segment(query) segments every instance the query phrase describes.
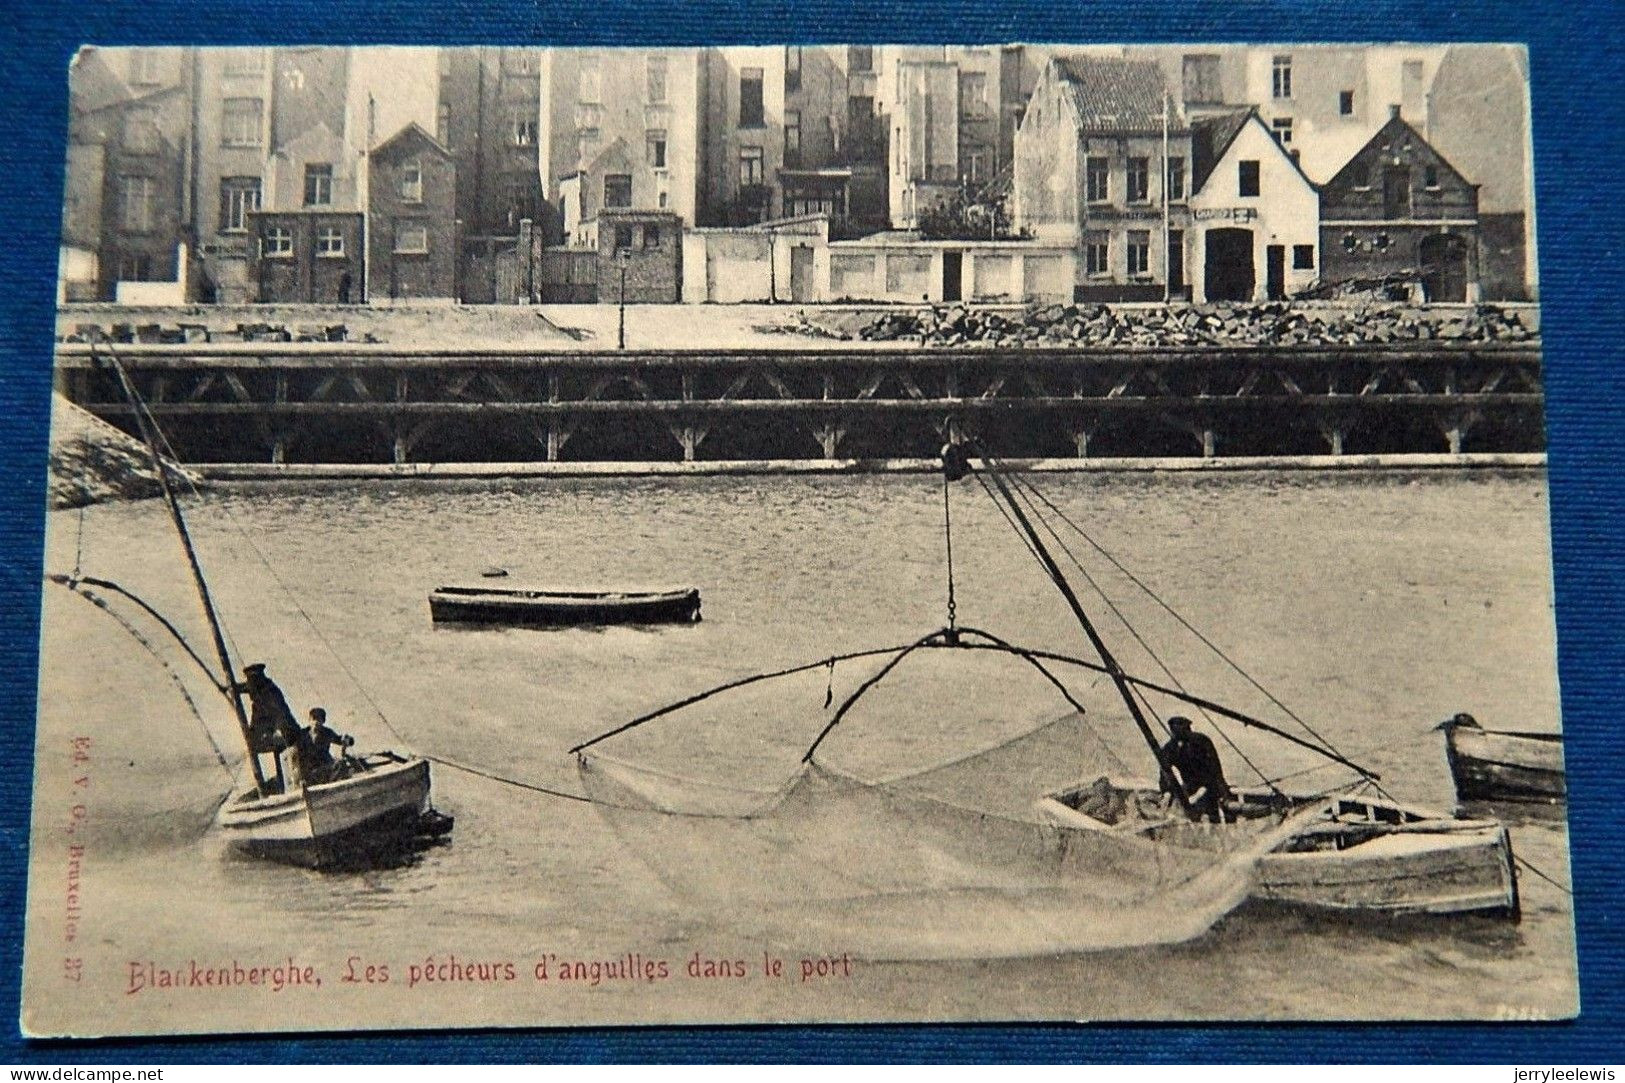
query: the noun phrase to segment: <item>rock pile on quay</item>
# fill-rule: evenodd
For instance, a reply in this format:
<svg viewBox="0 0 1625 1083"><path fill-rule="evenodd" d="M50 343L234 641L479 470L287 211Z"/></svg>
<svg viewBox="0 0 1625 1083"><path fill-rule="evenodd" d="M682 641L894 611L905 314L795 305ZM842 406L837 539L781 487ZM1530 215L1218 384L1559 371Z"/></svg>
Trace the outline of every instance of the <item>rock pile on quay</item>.
<svg viewBox="0 0 1625 1083"><path fill-rule="evenodd" d="M1437 341L1454 343L1537 341L1539 332L1526 324L1519 314L1486 304L1474 308L1424 309L1394 306L1363 308L1301 306L1277 302L1259 304L1116 308L1103 305L1033 305L1018 313L954 306L883 313L852 331L819 328L803 315L803 331L870 341L910 341L940 347L1041 348L1063 346L1150 347L1302 345L1338 346Z"/></svg>
<svg viewBox="0 0 1625 1083"><path fill-rule="evenodd" d="M143 499L158 496L162 492L150 457L142 443L66 401L60 394L53 394L49 462L49 502L52 509L74 508L115 500Z"/></svg>

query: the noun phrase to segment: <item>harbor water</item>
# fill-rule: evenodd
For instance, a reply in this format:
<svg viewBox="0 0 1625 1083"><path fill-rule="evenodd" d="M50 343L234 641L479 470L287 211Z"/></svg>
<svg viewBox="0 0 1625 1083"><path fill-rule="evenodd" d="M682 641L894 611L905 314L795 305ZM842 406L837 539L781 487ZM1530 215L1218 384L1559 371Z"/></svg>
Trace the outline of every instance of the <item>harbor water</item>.
<svg viewBox="0 0 1625 1083"><path fill-rule="evenodd" d="M587 804L538 791L580 792L571 745L710 685L847 651L906 644L947 622L942 485L931 475L348 482L227 485L189 503L188 515L239 661L265 661L300 716L317 703L363 747L405 747L482 771L435 766L435 804L458 818L451 840L401 868L318 874L230 856L208 825L240 757L226 707L146 623L151 652L101 610L57 586L45 587L38 774L26 982L31 1030L54 1032L748 1021L1559 1018L1578 1010L1570 897L1559 887L1526 872L1521 924L1488 917L1341 917L1245 903L1196 940L1108 952L906 963L854 960L832 941L817 955L743 934L747 916L673 891ZM1537 471L1075 475L1035 478L1050 501L1331 743L1377 771L1394 798L1445 810L1454 802L1437 721L1465 710L1493 729L1559 730L1545 479ZM995 666L931 657L878 710L854 713L819 755L873 778L941 763L1065 712L1030 672L1006 685ZM872 661L819 670L651 724L611 750L679 773L765 790L784 778L842 696L876 668ZM970 480L952 490L956 618L1023 644L1088 655L1078 625L988 496ZM459 629L431 625L426 595L497 566L513 585L699 586L705 619L697 625L589 630ZM164 507L152 500L52 514L45 569L113 579L171 616L200 651L208 641ZM1149 648L1194 692L1278 720L1280 711L1056 520L1063 538L1144 639L1143 647L1080 580L1080 592L1129 668L1159 678ZM1219 746L1234 783L1254 781L1244 759L1310 788L1339 781L1308 754L1229 728ZM1569 880L1562 812L1504 809L1517 855L1562 885ZM1068 676L1118 759L1146 775L1151 762L1107 684ZM285 965L322 985L172 987L159 974L202 966ZM62 886L69 845L84 845L74 870L79 910L68 945ZM558 965L593 960L596 979L558 980ZM83 977L63 980L63 955L83 957ZM718 885L754 874L722 863Z"/></svg>

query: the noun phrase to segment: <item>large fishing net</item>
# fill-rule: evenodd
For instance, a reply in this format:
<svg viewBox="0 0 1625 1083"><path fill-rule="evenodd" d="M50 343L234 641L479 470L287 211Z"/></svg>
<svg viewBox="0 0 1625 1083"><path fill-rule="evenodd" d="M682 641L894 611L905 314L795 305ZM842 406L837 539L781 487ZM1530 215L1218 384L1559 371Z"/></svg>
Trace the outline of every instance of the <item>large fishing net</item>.
<svg viewBox="0 0 1625 1083"><path fill-rule="evenodd" d="M800 750L842 701L827 693L823 710L787 694L772 726L773 689L795 677L760 684L755 708L728 711L712 700L681 711L715 747L704 753L684 744L681 769L623 759L595 746L577 753L586 792L615 831L686 903L730 928L789 946L877 959L931 959L1027 956L1177 942L1199 935L1245 898L1250 888L1253 838L1247 831L1191 829L1203 843L1159 837L1133 817L1113 826L1060 824L1036 806L1043 797L1099 776L1156 775L1150 753L1118 740L1123 720L1111 717L1109 696L1094 694L1102 716L1070 709L1057 719L1053 683L1018 656L933 648L915 652L843 718L837 736L791 764L775 785L704 770L730 746L748 745L759 765L774 760L770 747ZM930 749L939 758L925 766L876 775L864 767L916 757ZM989 701L1005 708L998 719L982 714Z"/></svg>

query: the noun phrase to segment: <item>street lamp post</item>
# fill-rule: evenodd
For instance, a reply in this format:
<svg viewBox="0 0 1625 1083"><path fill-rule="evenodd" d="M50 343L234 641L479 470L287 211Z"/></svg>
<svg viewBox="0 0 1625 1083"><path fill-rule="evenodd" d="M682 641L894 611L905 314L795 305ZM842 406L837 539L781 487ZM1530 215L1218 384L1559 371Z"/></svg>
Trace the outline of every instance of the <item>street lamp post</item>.
<svg viewBox="0 0 1625 1083"><path fill-rule="evenodd" d="M624 350L626 346L625 327L625 295L626 275L630 257L630 252L624 248L617 252L617 262L619 266L618 349Z"/></svg>

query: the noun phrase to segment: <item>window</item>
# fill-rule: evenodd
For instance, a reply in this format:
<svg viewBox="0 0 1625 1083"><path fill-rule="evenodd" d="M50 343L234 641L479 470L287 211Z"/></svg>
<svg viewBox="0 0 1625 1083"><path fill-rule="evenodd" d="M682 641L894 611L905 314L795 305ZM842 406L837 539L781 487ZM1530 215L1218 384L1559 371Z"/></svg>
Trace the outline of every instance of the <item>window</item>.
<svg viewBox="0 0 1625 1083"><path fill-rule="evenodd" d="M507 225L511 228L517 229L518 223L527 218L534 218L534 185L528 177L522 176L509 177L506 186Z"/></svg>
<svg viewBox="0 0 1625 1083"><path fill-rule="evenodd" d="M1192 104L1211 104L1223 101L1220 83L1220 57L1216 54L1190 54L1183 57L1183 85L1185 102Z"/></svg>
<svg viewBox="0 0 1625 1083"><path fill-rule="evenodd" d="M1348 168L1349 184L1356 189L1368 189L1370 185L1369 164L1363 161L1351 163Z"/></svg>
<svg viewBox="0 0 1625 1083"><path fill-rule="evenodd" d="M523 108L515 110L511 116L510 131L512 145L521 147L534 146L537 140L538 122L535 113Z"/></svg>
<svg viewBox="0 0 1625 1083"><path fill-rule="evenodd" d="M646 250L657 249L661 246L659 227L651 222L644 226L642 240L642 247Z"/></svg>
<svg viewBox="0 0 1625 1083"><path fill-rule="evenodd" d="M1104 202L1109 200L1109 175L1107 159L1099 157L1088 157L1085 164L1086 184L1086 197L1088 202Z"/></svg>
<svg viewBox="0 0 1625 1083"><path fill-rule="evenodd" d="M258 76L265 72L265 50L256 48L232 48L227 50L224 63L224 74L228 76Z"/></svg>
<svg viewBox="0 0 1625 1083"><path fill-rule="evenodd" d="M305 168L304 189L304 205L309 206L325 206L332 204L333 190L333 167L329 164L307 164Z"/></svg>
<svg viewBox="0 0 1625 1083"><path fill-rule="evenodd" d="M146 232L152 230L154 225L154 208L153 204L154 186L151 178L143 176L126 176L121 179L120 197L121 201L121 223L124 230L132 232Z"/></svg>
<svg viewBox="0 0 1625 1083"><path fill-rule="evenodd" d="M1259 162L1255 160L1241 160L1238 164L1238 196L1243 197L1257 197L1259 193Z"/></svg>
<svg viewBox="0 0 1625 1083"><path fill-rule="evenodd" d="M247 214L260 209L261 191L261 182L259 177L228 177L221 180L219 228L220 232L241 232L247 229Z"/></svg>
<svg viewBox="0 0 1625 1083"><path fill-rule="evenodd" d="M959 77L960 107L962 116L970 118L984 118L988 115L987 84L986 74L981 72L962 72Z"/></svg>
<svg viewBox="0 0 1625 1083"><path fill-rule="evenodd" d="M1290 55L1278 55L1273 58L1272 65L1272 96L1277 99L1290 99L1292 95L1292 59Z"/></svg>
<svg viewBox="0 0 1625 1083"><path fill-rule="evenodd" d="M1430 190L1437 190L1440 186L1438 166L1430 164L1424 166L1424 187Z"/></svg>
<svg viewBox="0 0 1625 1083"><path fill-rule="evenodd" d="M763 149L758 146L746 146L740 148L740 187L760 185L764 180Z"/></svg>
<svg viewBox="0 0 1625 1083"><path fill-rule="evenodd" d="M1127 242L1127 273L1132 276L1149 274L1150 231L1129 231Z"/></svg>
<svg viewBox="0 0 1625 1083"><path fill-rule="evenodd" d="M1354 112L1354 91L1350 90L1344 90L1339 92L1339 115L1344 116L1351 116Z"/></svg>
<svg viewBox="0 0 1625 1083"><path fill-rule="evenodd" d="M124 134L124 149L130 153L145 154L156 153L160 148L161 137L159 128L157 111L149 107L138 107L130 109L125 115Z"/></svg>
<svg viewBox="0 0 1625 1083"><path fill-rule="evenodd" d="M428 250L428 238L426 225L420 222L405 222L397 221L395 228L394 252L400 254L426 254Z"/></svg>
<svg viewBox="0 0 1625 1083"><path fill-rule="evenodd" d="M1289 145L1292 141L1293 120L1289 117L1278 117L1271 121L1272 133L1278 142L1283 146Z"/></svg>
<svg viewBox="0 0 1625 1083"><path fill-rule="evenodd" d="M339 257L344 255L345 250L343 230L336 226L323 226L317 229L316 240L316 249L318 256L327 257Z"/></svg>
<svg viewBox="0 0 1625 1083"><path fill-rule="evenodd" d="M266 229L262 236L262 256L268 258L291 257L293 252L293 244L292 231L286 227L278 226L271 226Z"/></svg>
<svg viewBox="0 0 1625 1083"><path fill-rule="evenodd" d="M582 53L580 57L580 65L578 79L578 101L583 104L595 104L601 101L601 67L599 53Z"/></svg>
<svg viewBox="0 0 1625 1083"><path fill-rule="evenodd" d="M262 100L258 98L226 98L222 106L222 121L221 144L228 147L257 147L261 145L262 113Z"/></svg>
<svg viewBox="0 0 1625 1083"><path fill-rule="evenodd" d="M442 101L438 104L436 122L436 137L439 142L449 145L450 137L451 105L446 101Z"/></svg>
<svg viewBox="0 0 1625 1083"><path fill-rule="evenodd" d="M1107 233L1100 231L1091 231L1084 234L1084 246L1085 268L1087 274L1093 276L1110 274L1109 255L1109 239Z"/></svg>
<svg viewBox="0 0 1625 1083"><path fill-rule="evenodd" d="M799 110L786 110L784 129L784 165L794 168L800 165L801 157L801 114Z"/></svg>
<svg viewBox="0 0 1625 1083"><path fill-rule="evenodd" d="M873 71L873 46L848 46L848 69L850 73L865 73Z"/></svg>
<svg viewBox="0 0 1625 1083"><path fill-rule="evenodd" d="M974 185L982 183L986 178L986 153L981 151L969 151L964 157L963 179L970 184Z"/></svg>
<svg viewBox="0 0 1625 1083"><path fill-rule="evenodd" d="M764 126L763 83L763 68L742 68L740 78L740 101L739 126L749 128L757 128Z"/></svg>
<svg viewBox="0 0 1625 1083"><path fill-rule="evenodd" d="M667 99L667 58L663 55L649 55L646 61L646 97L648 102L654 104L664 103Z"/></svg>
<svg viewBox="0 0 1625 1083"><path fill-rule="evenodd" d="M802 64L802 46L786 46L784 60L784 85L786 92L794 92L799 90L801 86Z"/></svg>
<svg viewBox="0 0 1625 1083"><path fill-rule="evenodd" d="M1293 246L1293 270L1312 270L1314 266L1314 246L1310 244L1299 244Z"/></svg>
<svg viewBox="0 0 1625 1083"><path fill-rule="evenodd" d="M1372 246L1375 251L1383 251L1390 247L1391 243L1391 237L1385 232L1380 232L1372 240Z"/></svg>
<svg viewBox="0 0 1625 1083"><path fill-rule="evenodd" d="M1181 157L1169 157L1167 164L1167 199L1172 200L1177 200L1185 198L1185 160Z"/></svg>
<svg viewBox="0 0 1625 1083"><path fill-rule="evenodd" d="M117 276L119 281L146 281L151 279L151 260L146 254L138 253L124 253L119 256Z"/></svg>
<svg viewBox="0 0 1625 1083"><path fill-rule="evenodd" d="M607 208L628 208L632 206L632 179L630 174L607 174L604 179L604 197L603 206Z"/></svg>
<svg viewBox="0 0 1625 1083"><path fill-rule="evenodd" d="M667 139L665 130L649 130L646 135L647 162L654 169L667 169Z"/></svg>
<svg viewBox="0 0 1625 1083"><path fill-rule="evenodd" d="M1127 162L1127 198L1129 202L1146 202L1149 198L1149 159L1145 157L1130 157Z"/></svg>
<svg viewBox="0 0 1625 1083"><path fill-rule="evenodd" d="M159 56L156 50L148 48L136 48L131 50L130 59L130 83L137 85L151 85L159 82Z"/></svg>
<svg viewBox="0 0 1625 1083"><path fill-rule="evenodd" d="M615 225L614 230L614 246L617 251L629 251L633 246L633 227L629 225Z"/></svg>
<svg viewBox="0 0 1625 1083"><path fill-rule="evenodd" d="M400 199L404 202L413 203L421 203L423 198L423 176L420 162L413 161L403 165L399 177L398 190Z"/></svg>
<svg viewBox="0 0 1625 1083"><path fill-rule="evenodd" d="M1345 252L1352 253L1358 250L1359 246L1358 238L1352 233L1345 233L1341 240L1341 245Z"/></svg>

